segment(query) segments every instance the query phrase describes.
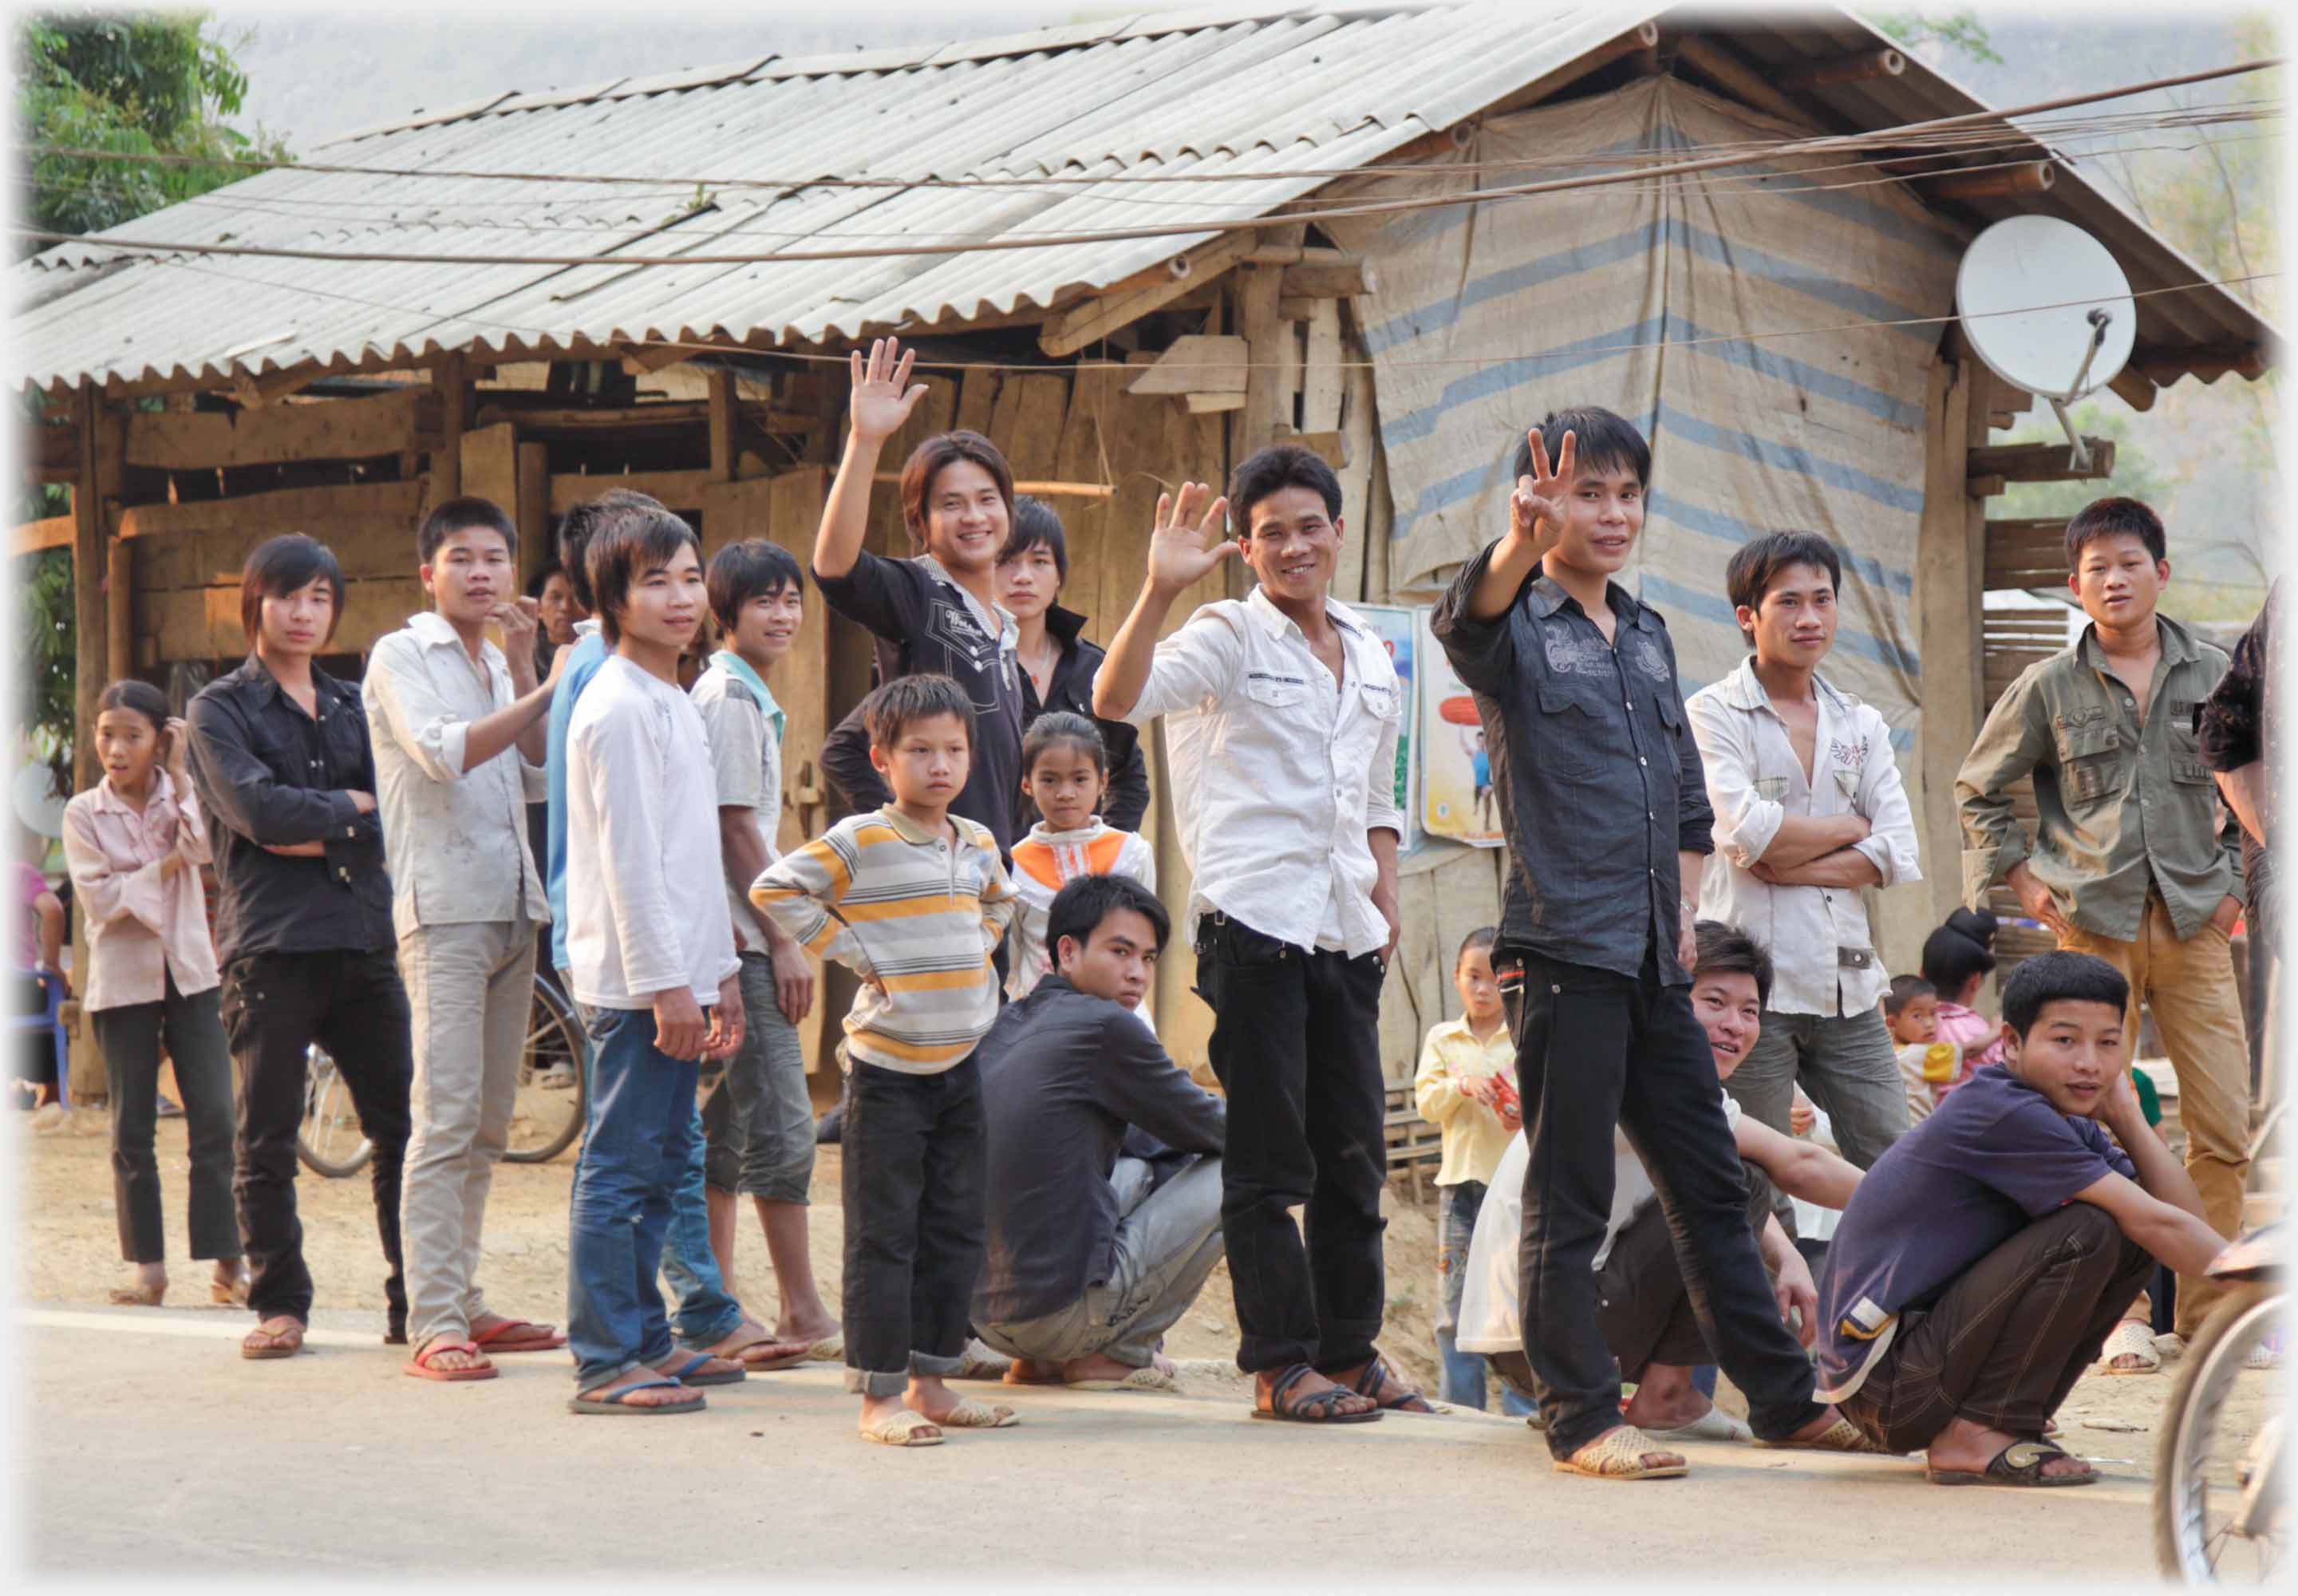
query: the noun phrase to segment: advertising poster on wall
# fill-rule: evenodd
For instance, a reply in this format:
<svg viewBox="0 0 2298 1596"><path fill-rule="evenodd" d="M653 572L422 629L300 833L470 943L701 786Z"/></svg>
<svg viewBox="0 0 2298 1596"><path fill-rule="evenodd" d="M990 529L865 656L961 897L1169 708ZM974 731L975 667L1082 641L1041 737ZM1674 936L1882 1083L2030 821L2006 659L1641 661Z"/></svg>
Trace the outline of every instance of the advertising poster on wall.
<svg viewBox="0 0 2298 1596"><path fill-rule="evenodd" d="M1472 695L1454 674L1428 627L1434 608L1419 609L1417 636L1422 707L1419 717L1420 828L1428 834L1472 846L1498 848L1503 842L1482 727Z"/></svg>
<svg viewBox="0 0 2298 1596"><path fill-rule="evenodd" d="M1400 847L1408 851L1417 841L1415 796L1418 738L1417 666L1427 609L1357 604L1350 608L1365 620L1387 648L1400 683L1400 700L1403 707L1403 720L1399 737L1395 773L1395 801L1407 823Z"/></svg>

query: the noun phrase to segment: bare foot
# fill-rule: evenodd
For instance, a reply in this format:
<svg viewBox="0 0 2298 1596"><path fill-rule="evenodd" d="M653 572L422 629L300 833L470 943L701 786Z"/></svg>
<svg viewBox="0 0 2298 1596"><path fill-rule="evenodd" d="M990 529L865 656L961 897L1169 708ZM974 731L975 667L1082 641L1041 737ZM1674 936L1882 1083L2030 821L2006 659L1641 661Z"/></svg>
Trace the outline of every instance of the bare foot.
<svg viewBox="0 0 2298 1596"><path fill-rule="evenodd" d="M618 1376L604 1385L580 1392L580 1399L589 1401L610 1400L617 1393L630 1390L630 1394L618 1398L622 1405L635 1407L683 1406L692 1403L697 1394L675 1385L652 1386L631 1392L631 1387L662 1377L656 1369L641 1365Z"/></svg>
<svg viewBox="0 0 2298 1596"><path fill-rule="evenodd" d="M1122 1380L1136 1372L1133 1366L1127 1365L1104 1354L1094 1353L1067 1361L1060 1366L1060 1378L1067 1384L1086 1380Z"/></svg>
<svg viewBox="0 0 2298 1596"><path fill-rule="evenodd" d="M115 1305L160 1306L169 1283L163 1263L137 1264L135 1286L112 1288L108 1299Z"/></svg>
<svg viewBox="0 0 2298 1596"><path fill-rule="evenodd" d="M2032 1439L1987 1427L1958 1417L1936 1436L1927 1451L1927 1461L1931 1470L1983 1473L1996 1456L2021 1439ZM2045 1460L2040 1471L2047 1478L2089 1475L2095 1471L2087 1462L2070 1453Z"/></svg>
<svg viewBox="0 0 2298 1596"><path fill-rule="evenodd" d="M809 1346L839 1335L841 1327L839 1320L823 1309L811 1313L793 1312L778 1317L772 1334L777 1342Z"/></svg>
<svg viewBox="0 0 2298 1596"><path fill-rule="evenodd" d="M1632 1426L1650 1430L1671 1430L1694 1424L1714 1410L1714 1402L1690 1385L1683 1393L1664 1393L1647 1399L1648 1385L1641 1384L1623 1411L1623 1418Z"/></svg>

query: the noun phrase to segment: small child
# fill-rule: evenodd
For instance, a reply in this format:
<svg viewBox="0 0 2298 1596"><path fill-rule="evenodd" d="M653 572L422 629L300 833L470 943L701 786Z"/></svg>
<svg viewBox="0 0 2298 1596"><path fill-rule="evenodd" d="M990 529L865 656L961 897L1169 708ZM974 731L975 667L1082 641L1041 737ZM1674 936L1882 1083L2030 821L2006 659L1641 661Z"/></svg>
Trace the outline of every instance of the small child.
<svg viewBox="0 0 2298 1596"><path fill-rule="evenodd" d="M1053 967L1045 933L1052 900L1062 887L1079 875L1104 873L1128 877L1154 891L1154 852L1145 838L1106 824L1098 814L1109 782L1109 755L1099 727L1091 720L1073 712L1052 711L1033 721L1022 741L1023 790L1042 817L1012 851L1013 881L1019 896L1006 990L1014 1001L1026 996Z"/></svg>
<svg viewBox="0 0 2298 1596"><path fill-rule="evenodd" d="M1997 962L1991 949L1998 924L1988 912L1958 909L1924 941L1920 962L1921 977L1935 989L1938 1038L1957 1048L1961 1059L1951 1079L1934 1087L1935 1103L1971 1079L1976 1070L2004 1061L2000 1028L1971 1007Z"/></svg>
<svg viewBox="0 0 2298 1596"><path fill-rule="evenodd" d="M956 1397L943 1382L963 1365L973 1293L985 1253L985 1124L976 1048L1000 1006L992 955L1013 915L1016 893L986 825L948 813L967 780L972 750L973 705L963 687L941 674L915 674L881 685L862 705L872 765L894 796L881 809L852 816L769 866L751 887L750 900L811 954L847 963L865 983L844 1024L848 1080L841 1141L846 1235L843 1314L847 1388L864 1397L859 1428L864 1438L901 1447L939 1444L946 1427L998 1428L1019 1422L1011 1408Z"/></svg>
<svg viewBox="0 0 2298 1596"><path fill-rule="evenodd" d="M1921 1121L1937 1106L1938 1093L1955 1079L1960 1061L1960 1049L1939 1038L1939 1017L1936 987L1919 975L1902 975L1893 979L1882 999L1883 1014L1895 1046L1912 1121Z"/></svg>
<svg viewBox="0 0 2298 1596"><path fill-rule="evenodd" d="M1497 930L1484 926L1469 933L1457 956L1454 980L1463 1008L1461 1018L1433 1026L1426 1037L1415 1082L1416 1103L1421 1117L1442 1128L1442 1160L1435 1180L1440 1195L1438 1223L1439 1308L1436 1323L1442 1400L1482 1410L1486 1406L1485 1358L1457 1351L1455 1340L1469 1246L1481 1205L1494 1169L1521 1125L1521 1107L1515 1079L1514 1052L1491 958Z"/></svg>

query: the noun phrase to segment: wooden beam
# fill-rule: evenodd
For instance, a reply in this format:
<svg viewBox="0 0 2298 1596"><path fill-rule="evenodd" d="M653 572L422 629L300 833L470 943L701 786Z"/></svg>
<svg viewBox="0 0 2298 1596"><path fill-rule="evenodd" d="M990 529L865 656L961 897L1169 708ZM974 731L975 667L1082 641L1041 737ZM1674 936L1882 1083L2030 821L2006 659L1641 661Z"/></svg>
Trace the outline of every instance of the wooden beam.
<svg viewBox="0 0 2298 1596"><path fill-rule="evenodd" d="M736 475L739 403L734 373L723 369L712 369L708 374L707 422L711 474L721 481L732 481Z"/></svg>
<svg viewBox="0 0 2298 1596"><path fill-rule="evenodd" d="M411 568L412 540L425 501L425 484L419 480L283 490L218 500L117 507L109 517L114 535L128 540L185 533L244 533L266 537L290 531L310 531L338 549L369 538L398 540L407 558L394 558L393 568Z"/></svg>
<svg viewBox="0 0 2298 1596"><path fill-rule="evenodd" d="M1177 338L1172 345L1153 359L1125 390L1134 395L1172 395L1195 393L1244 393L1247 385L1250 347L1243 337L1190 335Z"/></svg>
<svg viewBox="0 0 2298 1596"><path fill-rule="evenodd" d="M1237 462L1274 439L1279 426L1292 424L1291 389L1285 384L1280 343L1291 341L1294 324L1279 320L1276 306L1281 293L1282 268L1262 265L1236 269L1237 329L1252 351L1244 404L1231 425L1231 455Z"/></svg>
<svg viewBox="0 0 2298 1596"><path fill-rule="evenodd" d="M71 542L74 591L75 639L74 791L95 785L99 769L94 739L97 706L109 661L106 637L108 614L103 587L109 570L103 499L109 485L103 481L99 465L103 451L98 429L112 419L92 385L83 385L75 393L80 472L72 492L73 534Z"/></svg>
<svg viewBox="0 0 2298 1596"><path fill-rule="evenodd" d="M1040 350L1049 356L1068 356L1180 297L1208 278L1227 270L1249 252L1259 240L1247 233L1219 237L1178 258L1187 264L1187 271L1120 292L1100 295L1062 312L1044 326L1037 339Z"/></svg>
<svg viewBox="0 0 2298 1596"><path fill-rule="evenodd" d="M37 424L30 429L31 446L26 451L27 476L37 484L69 484L77 479L80 467L78 430L69 424Z"/></svg>
<svg viewBox="0 0 2298 1596"><path fill-rule="evenodd" d="M1190 414L1212 414L1242 410L1245 407L1246 396L1242 391L1210 393L1194 393L1184 396L1186 411Z"/></svg>
<svg viewBox="0 0 2298 1596"><path fill-rule="evenodd" d="M262 376L242 372L234 374L230 386L233 394L245 409L257 409L285 400L327 373L327 365L318 361L307 361Z"/></svg>
<svg viewBox="0 0 2298 1596"><path fill-rule="evenodd" d="M73 543L76 516L67 515L36 520L19 525L12 530L11 554L20 556L54 548L70 548Z"/></svg>
<svg viewBox="0 0 2298 1596"><path fill-rule="evenodd" d="M1988 519L1984 524L1984 588L1991 592L2061 587L2068 573L2064 547L2065 518L2060 517Z"/></svg>
<svg viewBox="0 0 2298 1596"><path fill-rule="evenodd" d="M550 480L549 508L551 516L560 517L577 506L613 489L624 489L650 495L673 510L702 509L704 490L716 480L707 469L616 474L552 474Z"/></svg>
<svg viewBox="0 0 2298 1596"><path fill-rule="evenodd" d="M1727 94L1760 111L1815 132L1830 132L1810 111L1779 90L1771 79L1719 43L1699 34L1686 34L1675 41L1676 59L1708 79Z"/></svg>
<svg viewBox="0 0 2298 1596"><path fill-rule="evenodd" d="M2152 409L2159 392L2154 383L2144 374L2127 367L2107 384L2108 387L2133 409L2142 413Z"/></svg>
<svg viewBox="0 0 2298 1596"><path fill-rule="evenodd" d="M1373 263L1358 258L1325 264L1302 263L1287 267L1282 274L1280 292L1283 296L1309 299L1336 299L1352 297L1377 292L1379 277Z"/></svg>
<svg viewBox="0 0 2298 1596"><path fill-rule="evenodd" d="M1013 484L1015 493L1041 498L1065 497L1099 500L1112 497L1117 490L1112 484L1062 480L1016 479ZM890 484L899 483L901 474L897 472L880 472L873 474L873 483Z"/></svg>
<svg viewBox="0 0 2298 1596"><path fill-rule="evenodd" d="M1307 434L1339 433L1346 377L1339 304L1335 299L1317 300L1315 311L1306 321L1304 360L1300 426Z"/></svg>
<svg viewBox="0 0 2298 1596"><path fill-rule="evenodd" d="M1776 73L1775 79L1782 91L1795 93L1820 87L1903 75L1906 65L1904 54L1896 49L1888 48L1847 55Z"/></svg>
<svg viewBox="0 0 2298 1596"><path fill-rule="evenodd" d="M1961 174L1951 173L1921 180L1914 185L1924 198L1933 202L1958 202L1976 199L2038 194L2048 192L2055 183L2055 162L2050 160L2027 161L1996 170Z"/></svg>
<svg viewBox="0 0 2298 1596"><path fill-rule="evenodd" d="M2116 444L2110 439L2085 438L2092 458L2087 469L2078 469L2071 464L2070 446L2063 442L1984 446L1970 450L1966 468L1971 479L1994 479L2005 483L2038 483L2106 479L2113 474Z"/></svg>
<svg viewBox="0 0 2298 1596"><path fill-rule="evenodd" d="M132 608L134 587L132 559L133 545L116 537L107 540L105 583L107 679L115 682L133 675L135 669L135 642Z"/></svg>
<svg viewBox="0 0 2298 1596"><path fill-rule="evenodd" d="M472 424L482 426L506 422L517 424L523 434L565 434L577 435L657 428L705 426L710 419L710 404L704 401L657 402L607 407L531 407L512 403L481 403ZM815 426L814 416L775 408L766 401L737 401L738 412L744 423L771 433L805 433ZM490 392L480 397L492 400L500 396Z"/></svg>
<svg viewBox="0 0 2298 1596"><path fill-rule="evenodd" d="M519 564L523 583L546 566L556 564L558 551L551 544L548 447L539 442L520 442L516 447L517 503L513 512L519 536L521 554Z"/></svg>
<svg viewBox="0 0 2298 1596"><path fill-rule="evenodd" d="M129 465L178 472L310 460L351 459L394 454L425 446L440 431L440 397L431 390L411 389L370 398L289 404L235 414L214 412L136 412L127 418L126 461Z"/></svg>
<svg viewBox="0 0 2298 1596"><path fill-rule="evenodd" d="M460 492L487 500L515 517L517 484L516 430L511 425L504 423L465 432L461 441ZM443 496L428 500L426 509L443 501Z"/></svg>
<svg viewBox="0 0 2298 1596"><path fill-rule="evenodd" d="M1646 21L1608 42L1591 48L1515 90L1481 112L1484 117L1497 117L1537 103L1628 55L1664 44L1662 31L1655 22Z"/></svg>
<svg viewBox="0 0 2298 1596"><path fill-rule="evenodd" d="M2135 352L2129 366L2160 386L2170 386L2186 375L2195 375L2207 384L2232 371L2253 381L2264 375L2271 363L2266 351L2256 344L2224 344L2175 351L2140 350Z"/></svg>
<svg viewBox="0 0 2298 1596"><path fill-rule="evenodd" d="M467 369L464 357L459 353L447 353L430 368L430 377L441 406L441 423L436 442L430 451L430 478L434 492L431 502L436 505L462 493L461 443L468 413Z"/></svg>

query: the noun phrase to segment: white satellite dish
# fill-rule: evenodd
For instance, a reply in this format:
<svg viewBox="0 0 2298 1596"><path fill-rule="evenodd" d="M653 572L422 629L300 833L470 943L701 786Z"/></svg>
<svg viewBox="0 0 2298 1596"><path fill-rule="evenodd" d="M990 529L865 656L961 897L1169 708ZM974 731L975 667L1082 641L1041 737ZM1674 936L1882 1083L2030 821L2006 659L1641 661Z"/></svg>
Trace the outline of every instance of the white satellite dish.
<svg viewBox="0 0 2298 1596"><path fill-rule="evenodd" d="M1963 255L1956 282L1956 303L1966 337L1983 363L2008 385L2046 397L2071 438L2075 468L2087 470L2089 454L2068 416L2067 406L2111 381L2128 363L2135 341L2137 314L2128 278L2107 248L2076 225L2056 218L2029 214L1996 222L1980 234Z"/></svg>

